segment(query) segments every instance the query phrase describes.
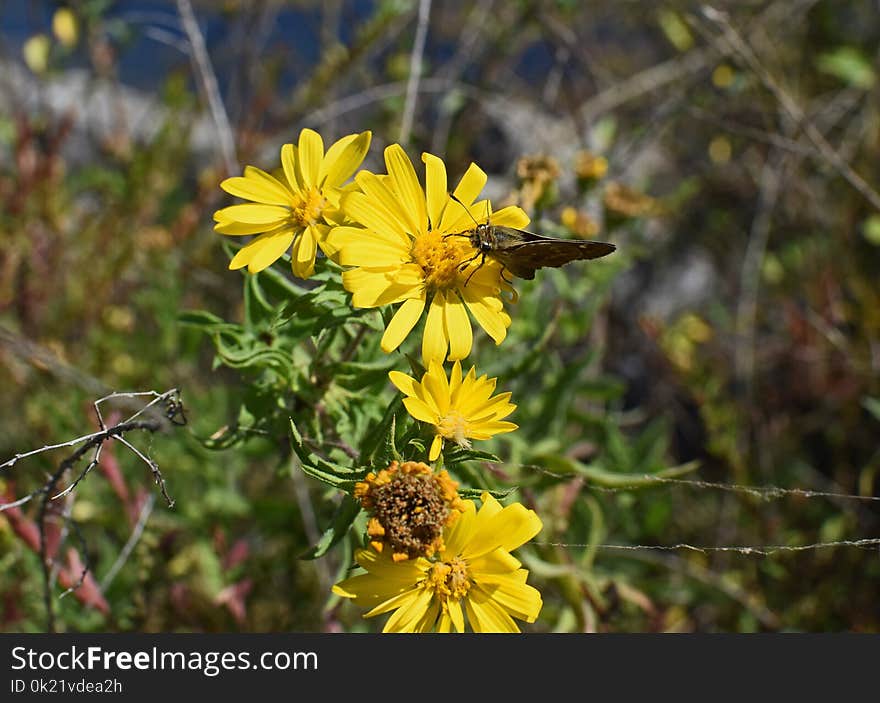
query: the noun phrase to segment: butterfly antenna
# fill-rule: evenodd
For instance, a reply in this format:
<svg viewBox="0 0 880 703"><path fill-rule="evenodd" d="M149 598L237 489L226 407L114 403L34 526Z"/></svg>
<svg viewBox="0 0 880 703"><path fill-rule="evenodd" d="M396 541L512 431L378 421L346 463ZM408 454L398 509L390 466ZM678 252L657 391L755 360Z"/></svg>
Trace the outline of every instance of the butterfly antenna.
<svg viewBox="0 0 880 703"><path fill-rule="evenodd" d="M476 225L480 225L473 216L470 211L454 194L455 193L450 193L450 198L456 202L461 206ZM488 207L488 200L487 205Z"/></svg>

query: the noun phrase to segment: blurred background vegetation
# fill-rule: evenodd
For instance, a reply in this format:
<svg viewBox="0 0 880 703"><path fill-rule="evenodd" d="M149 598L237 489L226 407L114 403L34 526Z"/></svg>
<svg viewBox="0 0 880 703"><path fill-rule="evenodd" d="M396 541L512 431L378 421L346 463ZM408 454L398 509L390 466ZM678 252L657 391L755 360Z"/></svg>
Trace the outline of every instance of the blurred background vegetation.
<svg viewBox="0 0 880 703"><path fill-rule="evenodd" d="M56 603L58 629L100 631L345 631L376 628L330 597L329 587L348 565L349 545L312 560L301 558L333 520L340 495L297 470L286 426L258 423L267 398L304 413L328 401L295 364L315 340L297 340L299 353L265 338L294 361L269 380L225 358L187 311L201 310L233 323L250 319L240 273L227 271L228 254L212 227L211 213L229 202L217 184L247 163L274 169L280 146L311 126L329 143L340 135L372 129L373 146L364 167L382 171L382 147L399 140L414 160L425 149L446 159L452 181L474 160L489 173L488 196L529 210L535 232L613 241L619 250L606 260L539 272L534 282L520 282L509 338L499 350L478 335L471 362L513 393L519 431L485 444L505 462L470 466L462 482L510 487L544 519L545 530L522 555L545 599L544 611L530 631L879 631L880 567L877 546L796 547L877 538L880 453L880 120L878 94L880 11L873 0L748 0L716 3L541 0L450 2L306 0L187 2L86 0L0 3L0 460L96 430L92 401L112 391L180 389L189 425L130 440L158 462L176 504L168 509L143 462L119 444L106 445L100 465L63 503L76 528L57 558L72 574L87 555L95 582ZM46 628L33 501L0 516L0 631L38 631ZM37 489L65 455L55 451L0 470L2 503ZM386 406L395 394L380 372L371 390ZM279 266L276 295L290 283L289 268Z"/></svg>

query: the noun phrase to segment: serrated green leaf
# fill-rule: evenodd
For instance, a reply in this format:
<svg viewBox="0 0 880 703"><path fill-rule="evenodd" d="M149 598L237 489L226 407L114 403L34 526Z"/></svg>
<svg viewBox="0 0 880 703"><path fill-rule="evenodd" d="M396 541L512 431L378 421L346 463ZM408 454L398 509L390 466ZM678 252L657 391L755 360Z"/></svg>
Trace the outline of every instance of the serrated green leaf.
<svg viewBox="0 0 880 703"><path fill-rule="evenodd" d="M346 535L349 529L361 511L360 503L348 495L345 495L334 516L332 524L324 533L316 545L302 554L300 558L308 560L319 558L325 554Z"/></svg>

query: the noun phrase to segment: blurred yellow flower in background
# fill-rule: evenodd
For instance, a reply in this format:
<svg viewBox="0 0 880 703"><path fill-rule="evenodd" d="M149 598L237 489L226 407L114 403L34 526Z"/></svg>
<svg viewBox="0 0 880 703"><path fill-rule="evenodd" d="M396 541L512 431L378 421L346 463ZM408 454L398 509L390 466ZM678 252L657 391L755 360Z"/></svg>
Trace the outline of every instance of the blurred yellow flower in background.
<svg viewBox="0 0 880 703"><path fill-rule="evenodd" d="M520 632L514 618L530 623L535 621L542 607L542 599L539 591L526 583L528 572L510 552L533 538L544 527L538 515L517 502L505 507L485 491L481 497L482 505L478 511L473 501L463 501L463 513L443 532L444 547L430 559L422 557L413 560L395 561L387 554L368 549L359 550L355 556L357 563L367 572L353 576L333 586L333 592L371 610L363 617L371 617L393 611L384 627L383 632L464 632L467 624L475 632Z"/></svg>
<svg viewBox="0 0 880 703"><path fill-rule="evenodd" d="M22 48L22 52L25 63L35 74L41 74L47 71L49 63L49 57L51 46L51 40L46 34L37 34L25 41Z"/></svg>
<svg viewBox="0 0 880 703"><path fill-rule="evenodd" d="M450 440L463 447L470 447L470 439L486 440L496 434L510 432L518 428L517 424L502 420L515 410L516 406L508 401L512 395L508 392L493 397L497 379L487 379L486 375L477 378L474 366L463 379L460 361L455 361L449 380L441 364L433 360L420 382L402 372L392 371L388 374L392 382L406 397L403 402L410 415L416 419L434 426L436 433L429 452L429 461L439 458L444 440Z"/></svg>
<svg viewBox="0 0 880 703"><path fill-rule="evenodd" d="M322 137L312 129L302 129L298 145L286 144L281 148L282 181L254 166L245 166L244 176L228 178L221 183L221 187L230 194L253 202L230 206L214 212L215 232L226 235L259 235L240 249L229 264L230 270L247 266L250 273L256 273L268 267L290 249L293 274L305 279L313 274L318 245L324 250L324 241L330 231L343 221L339 206L342 184L351 177L363 161L370 144L370 131L349 135L337 141L325 153Z"/></svg>
<svg viewBox="0 0 880 703"><path fill-rule="evenodd" d="M343 273L343 284L352 294L352 304L360 309L402 303L387 326L380 345L385 352L391 352L402 343L427 309L421 354L426 364L430 361L459 360L469 355L473 343L471 316L498 345L505 339L510 320L500 296L502 290L510 290L501 277L501 265L490 258L480 259L465 236L449 236L473 230L475 221L522 228L530 222L526 214L518 207L506 207L493 214L488 200L474 202L488 179L485 173L472 163L454 190L458 203L447 192L447 172L442 159L426 153L421 156L426 168L426 187L423 191L411 162L401 146L394 144L385 149L386 176L360 170L354 179L362 192L347 192L342 203L345 214L364 227L337 227L328 237L329 255L342 265L356 267Z"/></svg>
<svg viewBox="0 0 880 703"><path fill-rule="evenodd" d="M76 16L71 9L64 7L60 7L54 14L52 20L52 31L58 41L67 48L71 48L76 45L79 35L78 22Z"/></svg>

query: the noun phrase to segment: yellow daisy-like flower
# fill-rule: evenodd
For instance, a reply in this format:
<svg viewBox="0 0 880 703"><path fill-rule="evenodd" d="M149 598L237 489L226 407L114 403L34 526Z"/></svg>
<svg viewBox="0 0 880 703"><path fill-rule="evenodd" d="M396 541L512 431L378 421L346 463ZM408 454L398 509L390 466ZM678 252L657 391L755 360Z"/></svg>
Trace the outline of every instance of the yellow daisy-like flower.
<svg viewBox="0 0 880 703"><path fill-rule="evenodd" d="M542 522L535 513L517 502L505 507L485 491L481 497L482 505L478 512L473 501L464 501L464 512L444 531L444 547L430 559L422 557L413 560L395 561L387 554L368 549L358 550L355 561L367 572L344 580L333 587L333 592L371 610L364 615L370 617L394 611L384 626L383 632L465 632L466 622L474 632L520 632L514 618L530 623L535 621L542 607L542 599L539 591L526 583L528 571L509 553L531 539L542 530Z"/></svg>
<svg viewBox="0 0 880 703"><path fill-rule="evenodd" d="M429 460L434 461L439 457L444 440L451 440L464 447L470 447L470 439L489 439L492 435L514 431L518 425L502 420L515 410L516 406L508 401L512 395L508 392L492 397L497 379L487 379L486 374L477 379L474 366L463 379L460 361L455 361L449 380L439 362L432 361L421 382L401 372L389 371L389 378L396 387L407 396L403 401L407 410L415 419L432 424L435 428L435 436L429 452Z"/></svg>
<svg viewBox="0 0 880 703"><path fill-rule="evenodd" d="M356 268L343 272L343 284L351 293L354 307L367 308L402 303L388 325L381 341L382 349L389 353L399 346L428 309L422 344L423 361L460 360L468 355L472 346L471 316L498 345L504 340L510 321L500 296L502 290L510 290L501 277L501 265L490 258L477 257L466 236L447 236L468 233L477 221L522 228L529 224L528 216L519 207L506 207L492 214L489 201L473 202L486 183L487 175L472 163L453 192L459 203L448 194L446 167L440 158L426 153L421 156L426 168L426 189L421 186L412 163L400 145L394 144L385 149L386 176L360 171L354 179L361 191L345 194L342 205L346 215L364 227L337 227L327 239L336 262Z"/></svg>
<svg viewBox="0 0 880 703"><path fill-rule="evenodd" d="M371 136L369 131L349 135L337 141L325 153L322 137L312 129L302 129L297 146L286 144L281 148L282 180L253 166L245 166L244 176L228 178L220 184L227 193L253 202L230 206L214 212L215 232L226 235L259 235L240 249L229 264L231 270L247 266L250 273L256 273L268 267L290 249L294 276L306 279L313 274L318 245L324 250L324 242L331 229L343 221L339 207L343 184L361 164L369 147Z"/></svg>

